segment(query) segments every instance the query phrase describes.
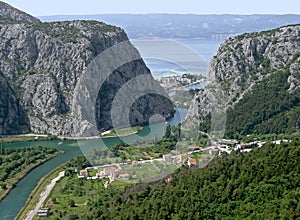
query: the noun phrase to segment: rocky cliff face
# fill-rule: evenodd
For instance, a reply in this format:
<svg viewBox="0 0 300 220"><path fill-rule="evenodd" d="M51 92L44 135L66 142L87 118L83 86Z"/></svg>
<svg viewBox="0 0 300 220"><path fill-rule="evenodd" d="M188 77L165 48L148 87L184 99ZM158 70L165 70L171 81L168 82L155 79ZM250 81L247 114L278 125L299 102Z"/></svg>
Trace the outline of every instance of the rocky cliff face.
<svg viewBox="0 0 300 220"><path fill-rule="evenodd" d="M1 20L10 20L24 22L40 22L39 19L36 18L9 5L9 4L2 2L0 2L0 12Z"/></svg>
<svg viewBox="0 0 300 220"><path fill-rule="evenodd" d="M28 119L22 107L19 103L17 98L11 87L9 85L7 81L1 73L0 75L0 129L0 134L17 134L23 132L29 132Z"/></svg>
<svg viewBox="0 0 300 220"><path fill-rule="evenodd" d="M74 91L81 77L86 71L90 63L100 54L107 49L122 42L128 41L126 34L120 28L93 21L77 21L46 23L42 23L38 20L1 2L0 7L0 70L2 82L0 97L1 105L0 111L2 123L0 123L0 134L9 133L7 134L26 132L30 129L33 133L47 133L59 135L74 135L74 119L72 113L72 107L74 99ZM139 57L114 71L115 77L107 82L113 85L121 85L138 75L151 74L136 50ZM97 107L95 111L97 128L107 129L111 127L110 118L102 116L109 114L109 110ZM164 111L164 116L169 117L174 107L168 103L161 105L161 97L150 105L160 103L160 107L156 113ZM107 103L106 96L98 95L97 103ZM146 98L140 104L147 106L150 100ZM21 122L14 119L23 116L28 119ZM113 90L109 87L105 91L108 95ZM143 111L143 115L153 114L149 111ZM131 43L128 50L135 51ZM141 119L138 123L143 123L145 119ZM24 114L20 113L20 109L23 109ZM127 76L125 81L123 75ZM9 115L6 110L9 109Z"/></svg>
<svg viewBox="0 0 300 220"><path fill-rule="evenodd" d="M209 82L207 87L196 96L190 108L188 118L197 118L202 123L210 121L206 119L217 109L224 109L225 113L230 108L235 109L238 104L243 99L245 94L249 94L256 86L260 82L268 83L268 79L273 75L279 71L285 71L289 75L287 79L288 88L285 90L291 94L299 91L300 85L300 25L288 26L269 31L242 35L229 39L223 43L209 65L208 72L208 76ZM285 82L281 82L283 87ZM278 99L278 104L282 101ZM257 97L261 94L255 94ZM254 101L252 104L255 105Z"/></svg>

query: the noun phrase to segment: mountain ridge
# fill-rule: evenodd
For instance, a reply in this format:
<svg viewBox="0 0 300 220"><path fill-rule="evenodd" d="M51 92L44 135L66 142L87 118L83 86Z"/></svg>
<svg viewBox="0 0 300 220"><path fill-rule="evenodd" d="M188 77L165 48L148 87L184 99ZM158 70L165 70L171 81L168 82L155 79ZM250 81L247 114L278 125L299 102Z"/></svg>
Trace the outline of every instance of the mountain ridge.
<svg viewBox="0 0 300 220"><path fill-rule="evenodd" d="M271 106L275 103L284 103L278 97L276 90L281 91L286 99L291 101L293 96L297 101L299 97L298 93L300 88L299 67L299 57L300 47L299 43L300 35L300 25L291 25L267 31L240 35L229 39L220 46L217 53L209 64L208 77L210 81L207 88L203 90L195 97L189 113L190 118L197 117L201 122L201 130L210 131L209 124L213 107L224 108L227 114L226 133L230 137L248 134L255 131L254 127L260 123L273 117ZM243 101L244 96L252 92L257 90L259 82L264 82L265 85L269 83L269 80L281 71L286 72L286 80L282 81L278 86L272 82L270 91L273 95L267 100L258 100L254 98L262 95L256 93L251 95L252 99L248 98L247 102ZM250 119L247 112L261 112L256 116L262 118L257 122L253 122L256 120L254 116ZM214 88L218 88L219 94L222 94L222 100L214 100L215 91ZM239 129L244 123L248 124L253 123L249 129ZM291 108L298 106L298 101L291 105L286 103ZM206 103L215 103L208 108ZM236 130L237 134L233 135L234 131L233 126ZM268 92L266 87L263 91ZM287 86L285 90L280 89ZM284 132L284 130L275 132ZM236 118L239 118L238 123Z"/></svg>
<svg viewBox="0 0 300 220"><path fill-rule="evenodd" d="M9 20L25 22L41 22L39 19L32 16L20 10L19 10L4 2L0 1L0 11L1 19L5 19Z"/></svg>
<svg viewBox="0 0 300 220"><path fill-rule="evenodd" d="M108 85L118 85L119 87L112 86L107 88L106 94L116 94L116 89L138 76L145 75L149 76L148 83L154 81L149 70L140 56L138 51L131 45L125 32L120 28L95 21L73 21L44 23L34 19L30 20L31 16L17 10L13 10L9 7L11 18L20 18L20 20L9 20L9 22L5 19L0 22L0 74L0 79L6 84L5 88L9 88L11 100L3 97L4 104L0 108L1 121L0 128L0 134L16 134L29 132L68 136L75 136L82 126L83 120L82 115L77 118L73 118L83 109L78 107L80 103L74 103L74 94L81 77L87 72L89 64L104 51L114 46L122 43L127 45L119 50L119 54L125 56L134 55L135 59L115 69L110 75L115 76L103 80ZM136 106L131 108L130 124L146 123L152 115L156 113L169 117L173 114L173 106L170 102L160 103L166 98L158 96L156 100L149 96L144 96L136 101ZM99 97L92 108L95 108L95 126L99 129L107 130L113 126L110 114L111 109L102 108L113 101L112 95L106 95L110 98ZM23 115L26 120L18 125L18 115ZM90 94L84 94L85 98L90 98ZM29 18L22 22L24 16Z"/></svg>

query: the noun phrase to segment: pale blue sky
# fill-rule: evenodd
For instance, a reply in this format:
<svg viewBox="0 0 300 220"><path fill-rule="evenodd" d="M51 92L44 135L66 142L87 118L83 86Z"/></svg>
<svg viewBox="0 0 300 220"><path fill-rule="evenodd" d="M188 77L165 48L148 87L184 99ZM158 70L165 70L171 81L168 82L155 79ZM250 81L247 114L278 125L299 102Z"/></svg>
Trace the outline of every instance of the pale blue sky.
<svg viewBox="0 0 300 220"><path fill-rule="evenodd" d="M207 0L203 1L199 0L40 0L3 0L6 2L26 12L36 16L45 15L53 15L88 14L119 13L183 13L206 14L285 14L300 14L300 1L296 0L286 0L282 1L274 0L224 0Z"/></svg>

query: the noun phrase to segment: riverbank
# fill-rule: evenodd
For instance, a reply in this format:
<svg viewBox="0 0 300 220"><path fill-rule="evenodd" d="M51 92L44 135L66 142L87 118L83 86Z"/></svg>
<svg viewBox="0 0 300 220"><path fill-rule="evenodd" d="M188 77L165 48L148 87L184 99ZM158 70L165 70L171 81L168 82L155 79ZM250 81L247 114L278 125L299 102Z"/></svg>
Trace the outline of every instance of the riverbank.
<svg viewBox="0 0 300 220"><path fill-rule="evenodd" d="M25 204L21 210L19 212L14 219L16 220L21 219L26 219L26 218L32 209L33 210L36 205L39 201L40 200L40 196L44 189L51 183L52 179L53 179L58 176L67 162L63 164L62 164L51 172L46 175L40 179L36 186L29 196Z"/></svg>
<svg viewBox="0 0 300 220"><path fill-rule="evenodd" d="M50 184L46 186L45 191L43 191L40 195L40 199L38 203L35 208L28 213L26 217L26 220L32 220L42 206L45 201L58 181L63 177L65 176L65 171L61 171L58 176L53 179L52 179Z"/></svg>
<svg viewBox="0 0 300 220"><path fill-rule="evenodd" d="M42 141L53 140L57 139L57 137L53 135L49 135L33 134L22 134L18 135L4 135L0 136L0 143L5 143L22 142L38 141Z"/></svg>
<svg viewBox="0 0 300 220"><path fill-rule="evenodd" d="M64 140L75 140L73 141L80 140L87 140L100 139L119 137L123 137L132 135L137 133L143 130L143 126L135 126L131 128L124 128L116 130L110 130L103 132L98 136L82 137L62 136L49 135L37 134L30 134L10 135L0 136L0 142L1 144L17 142L23 142L40 141L59 140L63 141Z"/></svg>
<svg viewBox="0 0 300 220"><path fill-rule="evenodd" d="M50 160L34 169L15 186L5 199L0 202L0 220L13 220L22 208L28 199L38 183L39 183L40 179L50 173L58 167L73 158L82 154L79 144L76 140L64 140L54 139L56 140L21 142L3 144L3 149L14 148L21 148L30 146L33 147L38 147L38 146L55 148L64 151L65 153L57 157ZM124 138L124 141L130 143L137 143L139 139L144 137L148 140L159 137L163 134L166 123L160 123L152 125L152 127L146 126L136 135L129 136ZM119 143L118 137L113 137L111 138L103 138L103 141L99 141L95 139L83 141L81 144L85 146L94 146L105 147L113 146ZM186 114L186 110L177 108L174 117L167 122L171 125L176 125L184 119ZM19 201L15 201L17 197Z"/></svg>
<svg viewBox="0 0 300 220"><path fill-rule="evenodd" d="M18 182L24 178L27 174L37 167L43 164L49 160L63 153L62 151L59 151L49 156L43 160L29 166L24 170L17 175L10 183L10 184L5 191L0 193L0 201L1 201L5 198Z"/></svg>
<svg viewBox="0 0 300 220"><path fill-rule="evenodd" d="M102 138L106 138L119 137L123 137L131 135L136 134L144 129L143 128L142 126L133 126L135 127L123 128L119 129L115 130L116 129L109 130L101 133L100 136Z"/></svg>

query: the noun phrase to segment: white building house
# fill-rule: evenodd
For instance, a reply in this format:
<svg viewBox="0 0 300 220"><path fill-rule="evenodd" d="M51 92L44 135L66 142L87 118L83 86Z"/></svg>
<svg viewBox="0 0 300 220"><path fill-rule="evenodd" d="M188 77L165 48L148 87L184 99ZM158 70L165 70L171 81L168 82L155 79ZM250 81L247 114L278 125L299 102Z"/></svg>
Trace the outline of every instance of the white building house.
<svg viewBox="0 0 300 220"><path fill-rule="evenodd" d="M172 163L173 159L172 160L172 155L170 154L165 154L167 155L163 155L164 162L167 162Z"/></svg>
<svg viewBox="0 0 300 220"><path fill-rule="evenodd" d="M209 155L218 155L219 154L219 150L216 148L213 147L209 149Z"/></svg>

